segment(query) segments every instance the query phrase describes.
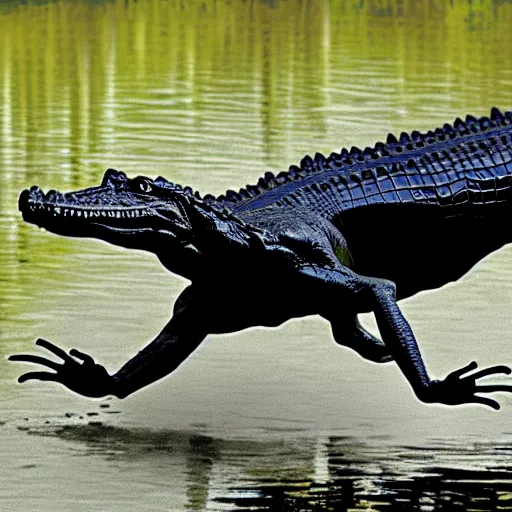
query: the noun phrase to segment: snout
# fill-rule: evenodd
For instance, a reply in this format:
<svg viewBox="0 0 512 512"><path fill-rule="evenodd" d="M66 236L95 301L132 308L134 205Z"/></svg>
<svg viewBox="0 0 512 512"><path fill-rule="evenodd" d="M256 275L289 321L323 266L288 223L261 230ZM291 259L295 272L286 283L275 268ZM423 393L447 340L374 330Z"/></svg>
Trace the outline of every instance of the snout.
<svg viewBox="0 0 512 512"><path fill-rule="evenodd" d="M45 198L43 191L37 186L34 186L29 189L26 189L22 191L19 197L18 203L18 207L21 212L26 211L31 203L43 202Z"/></svg>

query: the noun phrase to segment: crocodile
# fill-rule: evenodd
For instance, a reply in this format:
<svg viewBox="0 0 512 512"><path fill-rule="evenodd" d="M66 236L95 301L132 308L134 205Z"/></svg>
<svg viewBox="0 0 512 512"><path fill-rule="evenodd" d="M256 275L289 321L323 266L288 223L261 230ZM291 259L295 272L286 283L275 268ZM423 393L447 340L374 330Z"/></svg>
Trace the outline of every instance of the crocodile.
<svg viewBox="0 0 512 512"><path fill-rule="evenodd" d="M505 221L512 212L512 113L493 108L489 116L460 118L435 130L391 135L373 147L344 149L327 157L319 153L276 175L268 171L256 184L218 196L204 195L160 177L153 179L143 176L131 178L121 171L107 169L100 185L72 192L42 191L37 185L21 193L18 204L24 220L59 235L96 238L123 247L151 251L168 270L191 281L175 301L171 320L153 340L112 375L89 355L74 348L68 351L40 338L35 343L61 360L28 353L11 355L9 360L39 365L38 369L21 375L17 381L39 380L59 382L75 393L89 397L115 396L122 399L176 370L210 334L235 332L257 326L275 327L293 318L319 315L330 322L334 341L374 363L395 362L420 402L450 405L481 404L497 410L501 405L489 393L512 392L512 384L482 382L483 377L512 373L506 364L480 369L474 361L438 380L427 372L416 338L396 301L424 290L438 288L463 276L481 259L512 240ZM380 336L374 336L362 326L357 315L367 312L374 313Z"/></svg>

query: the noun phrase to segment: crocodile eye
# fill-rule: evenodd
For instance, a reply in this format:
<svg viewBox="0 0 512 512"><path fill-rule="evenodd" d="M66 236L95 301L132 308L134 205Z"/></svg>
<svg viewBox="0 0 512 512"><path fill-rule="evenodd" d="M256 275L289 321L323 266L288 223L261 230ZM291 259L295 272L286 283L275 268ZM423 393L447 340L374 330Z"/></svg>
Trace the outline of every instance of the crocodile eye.
<svg viewBox="0 0 512 512"><path fill-rule="evenodd" d="M132 190L135 192L142 192L146 194L151 193L153 189L152 183L150 179L142 177L138 177L133 180L132 185Z"/></svg>
<svg viewBox="0 0 512 512"><path fill-rule="evenodd" d="M152 191L152 187L150 183L148 181L144 180L139 183L139 188L142 192L146 193L150 193Z"/></svg>

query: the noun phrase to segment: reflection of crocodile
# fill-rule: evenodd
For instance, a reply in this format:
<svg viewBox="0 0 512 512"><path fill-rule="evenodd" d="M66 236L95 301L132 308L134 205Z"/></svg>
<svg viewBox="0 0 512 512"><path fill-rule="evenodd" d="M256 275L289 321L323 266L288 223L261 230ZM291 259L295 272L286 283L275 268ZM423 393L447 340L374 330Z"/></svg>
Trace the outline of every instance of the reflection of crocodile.
<svg viewBox="0 0 512 512"><path fill-rule="evenodd" d="M178 297L171 320L156 339L111 376L89 356L74 349L67 353L44 340L36 342L63 359L63 365L35 355L11 355L12 360L39 364L56 372L37 371L21 375L20 382L30 379L56 381L85 396L97 397L110 394L124 397L172 372L195 350L208 333L228 333L255 326L276 326L294 317L318 314L330 321L336 342L377 363L395 360L420 400L447 404L478 403L499 409L497 401L475 394L512 390L510 385L483 385L475 382L486 375L512 372L507 366L495 366L467 375L478 366L474 362L441 380L431 380L425 368L416 340L395 301L424 289L438 287L463 275L481 258L512 240L501 221L512 214L512 112L502 113L493 108L490 118L467 118L433 131L392 136L373 148L344 150L338 155L305 157L300 165L276 176L268 172L256 185L218 197L203 196L162 179L128 178L122 172L107 170L100 186L71 193L43 192L35 186L21 194L19 204L25 220L62 235L99 238L116 245L153 251L168 270L190 279L192 284ZM375 313L382 341L364 330L357 320L358 313L369 311Z"/></svg>

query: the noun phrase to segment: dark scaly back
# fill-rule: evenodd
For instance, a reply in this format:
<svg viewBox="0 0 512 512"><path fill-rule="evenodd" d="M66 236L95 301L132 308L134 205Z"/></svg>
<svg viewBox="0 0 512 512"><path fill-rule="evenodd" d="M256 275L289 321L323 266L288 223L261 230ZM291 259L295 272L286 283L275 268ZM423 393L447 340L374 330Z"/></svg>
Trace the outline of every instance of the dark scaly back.
<svg viewBox="0 0 512 512"><path fill-rule="evenodd" d="M255 185L249 185L238 192L230 191L214 199L216 203L232 211L240 213L272 206L283 207L302 206L329 217L345 210L379 202L388 204L410 202L434 203L440 205L451 203L458 190L455 175L463 174L470 179L475 167L474 162L478 162L480 180L485 166L494 168L510 160L503 153L504 148L512 149L511 134L512 112L501 112L496 108L492 108L490 117L467 116L465 122L457 118L453 125L447 124L440 128L422 133L414 130L411 134L403 133L397 137L389 133L385 143L379 142L374 147L343 149L326 157L318 153L313 157L305 156L299 166L291 166L287 172L282 172L275 176L268 171ZM424 175L432 177L430 184L424 182ZM464 204L464 195L462 191L457 200ZM442 173L448 170L454 175L446 176ZM430 191L425 196L426 185Z"/></svg>
<svg viewBox="0 0 512 512"><path fill-rule="evenodd" d="M254 185L216 197L207 194L202 200L212 208L240 216L242 223L246 215L260 210L279 209L279 219L293 218L295 208L322 216L335 224L346 239L354 261L354 269L362 274L390 279L397 284L398 297L403 298L424 289L435 288L460 277L484 256L511 241L512 232L508 227L512 200L512 112L501 112L494 107L489 117L458 119L432 131L404 133L397 137L389 134L385 143L377 143L373 148L342 150L327 157L319 154L304 157L300 164L275 176L268 172ZM200 199L199 194L186 187L182 192ZM158 178L163 187L181 187Z"/></svg>
<svg viewBox="0 0 512 512"><path fill-rule="evenodd" d="M327 207L333 214L328 216L345 237L354 262L354 270L362 274L389 279L396 283L398 298L404 298L423 290L435 288L458 279L484 257L512 240L512 231L508 228L512 214L512 113L493 109L490 117L457 119L454 124L425 133L401 134L399 138L389 135L386 144L376 144L378 155L340 168L337 175L328 169L316 177L316 188L321 188L326 178L333 183L333 189L326 190L316 202ZM307 209L322 214L308 200L315 194L300 197ZM306 187L302 186L291 193L296 196Z"/></svg>
<svg viewBox="0 0 512 512"><path fill-rule="evenodd" d="M476 118L470 115L463 121L457 117L453 125L445 124L440 128L422 133L414 130L410 135L404 132L397 136L389 134L385 143L379 141L374 147L343 149L338 153L332 153L327 157L317 152L314 157L306 155L301 161L299 166L292 165L288 170L275 175L268 171L253 185L248 185L237 192L230 190L218 197L208 194L203 197L191 188L170 182L161 177L156 180L159 185L177 190L201 200L215 208L240 213L270 206L285 207L303 206L329 217L345 210L373 203L426 202L450 206L455 198L460 204L464 203L464 193L456 189L462 182L444 176L442 172L448 167L472 171L469 161L487 159L493 168L507 162L507 155L503 155L503 148L512 148L511 135L512 112L500 112L497 108L493 108L489 117ZM440 177L440 181L430 183L430 193L425 194L424 174ZM495 159L491 158L489 150L494 153ZM486 147L480 147L483 139Z"/></svg>

